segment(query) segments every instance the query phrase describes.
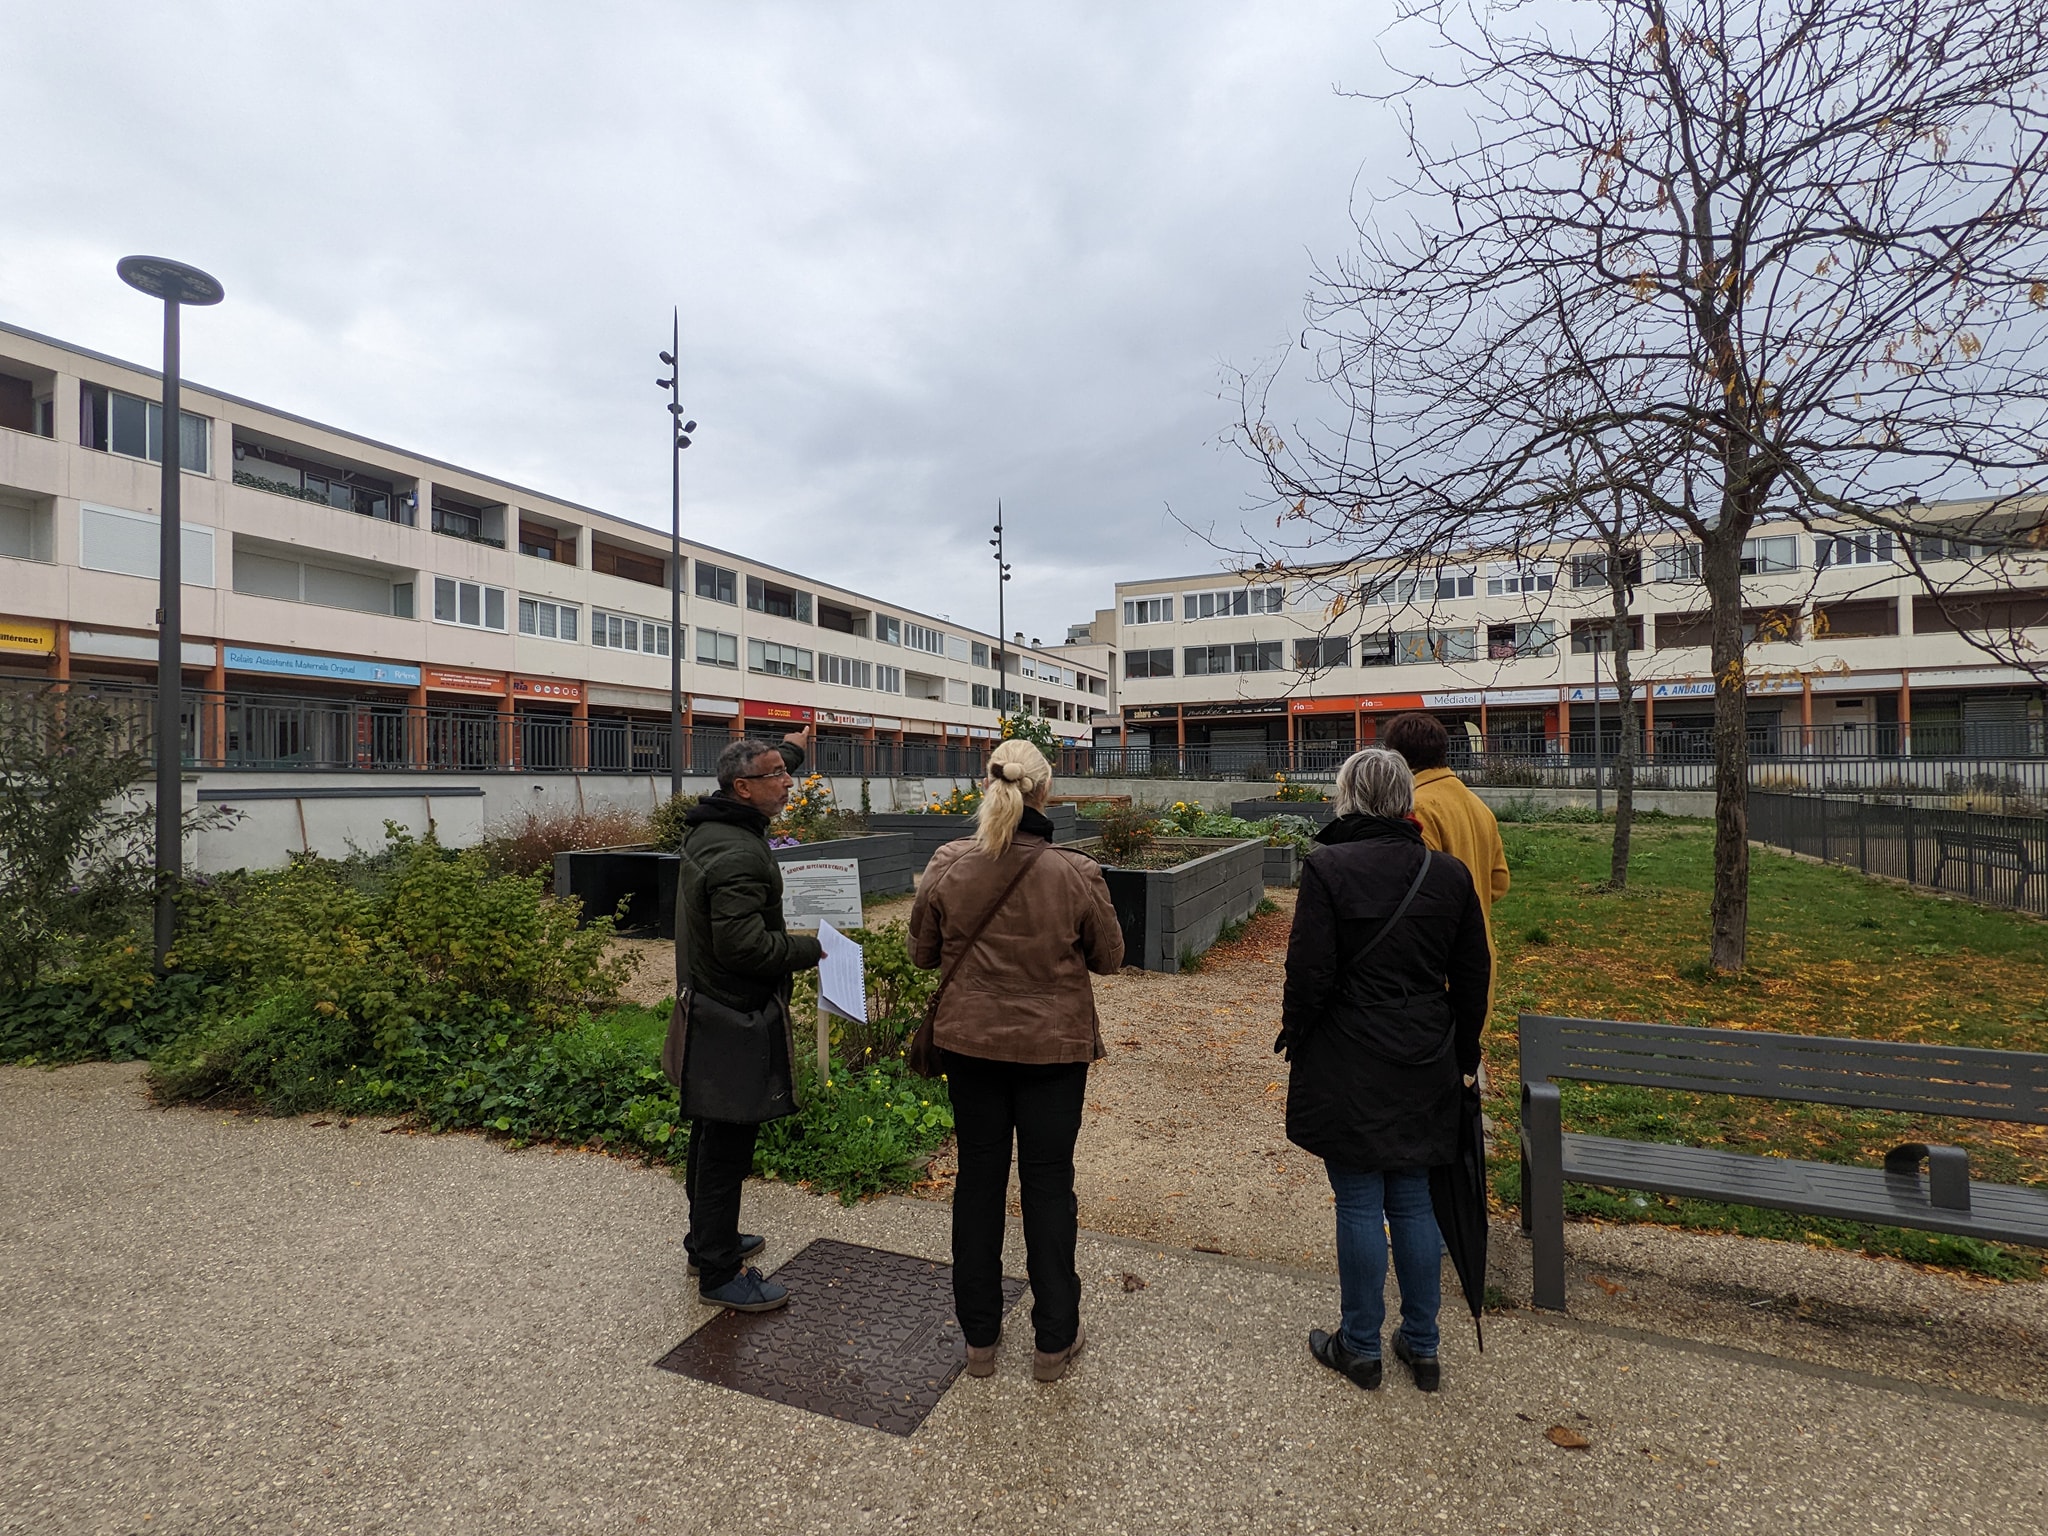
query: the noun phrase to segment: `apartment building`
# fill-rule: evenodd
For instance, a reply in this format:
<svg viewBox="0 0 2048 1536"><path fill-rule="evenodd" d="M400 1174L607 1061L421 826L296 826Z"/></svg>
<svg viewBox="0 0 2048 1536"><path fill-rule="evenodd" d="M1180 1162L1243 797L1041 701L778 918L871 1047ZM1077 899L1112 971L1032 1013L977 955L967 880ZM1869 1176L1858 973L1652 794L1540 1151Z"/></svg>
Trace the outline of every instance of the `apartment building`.
<svg viewBox="0 0 2048 1536"><path fill-rule="evenodd" d="M1304 572L1200 575L1119 582L1116 607L1085 628L1096 641L1114 621L1120 715L1095 733L1097 747L1190 749L1269 765L1306 746L1332 758L1374 739L1380 721L1413 709L1437 714L1460 742L1494 751L1548 753L1592 727L1596 703L1616 700L1606 631L1611 605L1605 557L1565 546L1518 558L1453 558L1420 573L1338 565ZM1752 740L1758 750L1857 755L2038 755L2044 751L2042 683L2029 670L2000 664L1966 639L1967 629L2021 636L2048 661L2048 551L2021 525L1993 542L1954 534L1983 503L1918 508L1914 554L1952 597L1933 599L1909 568L1904 541L1873 531L1815 532L1790 524L1760 528L1743 550ZM1669 538L1632 556L1631 661L1652 749L1679 755L1704 752L1713 712L1707 607L1697 546Z"/></svg>
<svg viewBox="0 0 2048 1536"><path fill-rule="evenodd" d="M817 727L821 761L918 767L939 751L994 739L1003 709L1035 713L1078 742L1109 709L1108 673L1039 648L1004 647L977 629L689 540L682 553L683 626L671 631L669 540L663 531L187 382L181 400L184 652L188 759L214 767L665 771L672 653L682 654L686 721L702 759L733 731ZM162 414L157 372L0 324L0 678L153 686ZM1006 653L1008 689L995 667Z"/></svg>

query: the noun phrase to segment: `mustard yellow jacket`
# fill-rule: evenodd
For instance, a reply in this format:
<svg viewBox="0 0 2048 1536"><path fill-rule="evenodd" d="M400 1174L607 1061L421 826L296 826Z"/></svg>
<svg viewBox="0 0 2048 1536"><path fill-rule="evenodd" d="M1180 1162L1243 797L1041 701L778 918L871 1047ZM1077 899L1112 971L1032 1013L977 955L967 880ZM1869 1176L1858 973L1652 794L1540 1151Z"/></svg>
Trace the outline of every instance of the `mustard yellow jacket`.
<svg viewBox="0 0 2048 1536"><path fill-rule="evenodd" d="M1426 846L1458 858L1470 874L1487 922L1488 943L1491 948L1490 906L1510 889L1510 875L1496 819L1490 809L1445 766L1415 773L1414 813L1421 826Z"/></svg>

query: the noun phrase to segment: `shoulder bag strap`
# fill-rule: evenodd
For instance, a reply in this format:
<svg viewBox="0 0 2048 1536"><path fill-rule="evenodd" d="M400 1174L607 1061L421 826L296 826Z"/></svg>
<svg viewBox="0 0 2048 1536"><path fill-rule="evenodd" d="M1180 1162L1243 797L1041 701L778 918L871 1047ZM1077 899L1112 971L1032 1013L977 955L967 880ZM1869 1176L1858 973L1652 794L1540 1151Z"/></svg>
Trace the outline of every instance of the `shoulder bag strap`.
<svg viewBox="0 0 2048 1536"><path fill-rule="evenodd" d="M956 956L952 965L943 971L939 985L927 1007L927 1017L935 1017L939 1002L954 975L978 942L994 917L1005 904L1025 875L1048 844L1038 843L1026 851L1016 872L983 915Z"/></svg>
<svg viewBox="0 0 2048 1536"><path fill-rule="evenodd" d="M1392 915L1368 943L1351 958L1353 965L1378 946L1401 920L1419 891L1430 868L1433 858L1433 850L1426 848L1424 858L1413 881Z"/></svg>

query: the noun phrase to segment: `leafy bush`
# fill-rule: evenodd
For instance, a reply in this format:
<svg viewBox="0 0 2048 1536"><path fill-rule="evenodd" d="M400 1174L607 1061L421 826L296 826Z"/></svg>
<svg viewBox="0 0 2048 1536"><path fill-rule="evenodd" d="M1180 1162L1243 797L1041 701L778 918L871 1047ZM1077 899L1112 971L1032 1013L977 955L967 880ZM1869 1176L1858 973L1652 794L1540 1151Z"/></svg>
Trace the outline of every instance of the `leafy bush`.
<svg viewBox="0 0 2048 1536"><path fill-rule="evenodd" d="M1258 839L1272 846L1292 846L1304 851L1312 844L1317 827L1304 816L1282 814L1254 821L1206 809L1195 803L1176 800L1161 813L1161 821L1183 835L1220 838Z"/></svg>
<svg viewBox="0 0 2048 1536"><path fill-rule="evenodd" d="M880 1059L900 1056L923 1017L927 1005L938 984L938 971L921 969L910 958L908 924L899 919L880 928L856 930L849 935L863 946L868 1020L865 1024L835 1016L831 1019L831 1038L836 1057L850 1068L859 1068ZM799 974L791 1007L799 1020L811 1018L816 1005L816 972Z"/></svg>
<svg viewBox="0 0 2048 1536"><path fill-rule="evenodd" d="M699 797L691 795L672 795L658 806L649 819L649 839L658 850L678 854L682 850L686 816L698 803Z"/></svg>
<svg viewBox="0 0 2048 1536"><path fill-rule="evenodd" d="M554 855L563 851L624 846L650 841L649 819L624 807L604 807L593 811L550 807L527 812L521 820L489 828L477 847L487 871L500 875L541 875L551 889Z"/></svg>
<svg viewBox="0 0 2048 1536"><path fill-rule="evenodd" d="M807 775L794 786L789 802L769 827L771 842L778 839L809 843L862 834L866 831L865 821L858 813L845 810L838 805L831 786L822 775L814 772Z"/></svg>
<svg viewBox="0 0 2048 1536"><path fill-rule="evenodd" d="M1003 740L1017 739L1027 741L1036 746L1049 763L1057 770L1060 760L1061 742L1049 722L1037 716L1007 715L1001 719L1001 736Z"/></svg>
<svg viewBox="0 0 2048 1536"><path fill-rule="evenodd" d="M837 1073L824 1085L817 1083L815 1062L799 1064L802 1105L798 1115L762 1126L756 1146L755 1171L765 1177L806 1182L834 1192L847 1204L864 1195L908 1187L921 1173L930 1156L953 1131L954 1119L944 1082L918 1078L896 1057L858 1071Z"/></svg>
<svg viewBox="0 0 2048 1536"><path fill-rule="evenodd" d="M1156 839L1157 823L1151 811L1133 806L1117 806L1106 812L1096 821L1102 855L1111 863L1125 863L1142 857Z"/></svg>

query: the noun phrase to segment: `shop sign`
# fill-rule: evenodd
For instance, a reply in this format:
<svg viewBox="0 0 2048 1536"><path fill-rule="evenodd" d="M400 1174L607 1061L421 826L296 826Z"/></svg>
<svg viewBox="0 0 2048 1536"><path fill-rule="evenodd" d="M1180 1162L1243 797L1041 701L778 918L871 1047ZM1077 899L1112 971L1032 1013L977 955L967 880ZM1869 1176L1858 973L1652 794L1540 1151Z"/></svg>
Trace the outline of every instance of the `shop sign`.
<svg viewBox="0 0 2048 1536"><path fill-rule="evenodd" d="M1355 696L1340 697L1298 698L1290 701L1289 708L1291 713L1298 715L1324 713L1352 713L1358 708L1359 701Z"/></svg>
<svg viewBox="0 0 2048 1536"><path fill-rule="evenodd" d="M901 719L880 717L876 716L873 723L876 729L880 731L894 731L902 729L902 723Z"/></svg>
<svg viewBox="0 0 2048 1536"><path fill-rule="evenodd" d="M1712 681L1688 681L1684 682L1661 682L1654 685L1651 692L1652 698L1711 698L1716 690ZM1755 676L1748 680L1746 691L1750 694L1777 694L1802 692L1804 685L1800 676Z"/></svg>
<svg viewBox="0 0 2048 1536"><path fill-rule="evenodd" d="M808 707L785 704L747 701L744 706L746 717L774 721L783 721L807 723L813 719L813 711Z"/></svg>
<svg viewBox="0 0 2048 1536"><path fill-rule="evenodd" d="M1183 718L1227 718L1253 716L1281 715L1286 712L1286 701L1279 699L1265 700L1248 700L1187 706L1182 709Z"/></svg>
<svg viewBox="0 0 2048 1536"><path fill-rule="evenodd" d="M819 708L816 712L816 719L821 723L858 727L869 727L873 725L873 717L868 715L855 714Z"/></svg>
<svg viewBox="0 0 2048 1536"><path fill-rule="evenodd" d="M1552 688L1525 688L1504 690L1488 690L1484 696L1487 705L1551 705L1557 703L1556 690Z"/></svg>
<svg viewBox="0 0 2048 1536"><path fill-rule="evenodd" d="M1427 709L1478 709L1484 697L1481 693L1475 691L1452 693L1426 693L1421 696L1422 706Z"/></svg>
<svg viewBox="0 0 2048 1536"><path fill-rule="evenodd" d="M555 678L515 677L512 682L512 693L517 697L556 700L574 703L583 700L582 682Z"/></svg>
<svg viewBox="0 0 2048 1536"><path fill-rule="evenodd" d="M1172 721L1178 718L1178 712L1174 706L1125 706L1123 713L1125 720L1129 722Z"/></svg>
<svg viewBox="0 0 2048 1536"><path fill-rule="evenodd" d="M1894 690L1902 685L1903 677L1899 672L1840 675L1836 674L1818 676L1812 679L1812 689L1818 693L1833 693ZM1916 683L1920 680L1916 674Z"/></svg>
<svg viewBox="0 0 2048 1536"><path fill-rule="evenodd" d="M48 655L54 653L56 646L56 632L54 624L32 622L0 618L0 651Z"/></svg>
<svg viewBox="0 0 2048 1536"><path fill-rule="evenodd" d="M505 693L505 684L501 675L430 667L426 671L425 684L431 690L479 693L498 695Z"/></svg>
<svg viewBox="0 0 2048 1536"><path fill-rule="evenodd" d="M1362 696L1356 701L1359 710L1369 712L1407 711L1422 709L1424 697L1420 694L1400 694L1398 695Z"/></svg>
<svg viewBox="0 0 2048 1536"><path fill-rule="evenodd" d="M692 696L690 702L691 709L694 714L727 717L737 716L739 712L739 705L737 701Z"/></svg>
<svg viewBox="0 0 2048 1536"><path fill-rule="evenodd" d="M422 669L415 665L279 652L230 645L225 648L224 665L227 670L381 684L391 686L418 687L422 679Z"/></svg>
<svg viewBox="0 0 2048 1536"><path fill-rule="evenodd" d="M1573 703L1589 703L1594 701L1594 691L1591 685L1572 686L1568 691L1568 700ZM1619 702L1619 693L1617 687L1610 685L1602 685L1598 691L1598 702Z"/></svg>

